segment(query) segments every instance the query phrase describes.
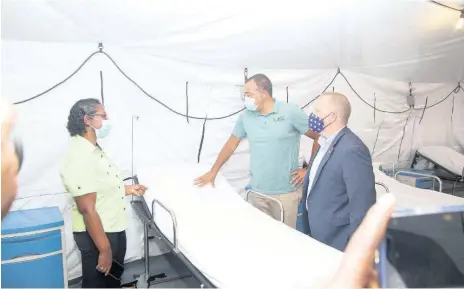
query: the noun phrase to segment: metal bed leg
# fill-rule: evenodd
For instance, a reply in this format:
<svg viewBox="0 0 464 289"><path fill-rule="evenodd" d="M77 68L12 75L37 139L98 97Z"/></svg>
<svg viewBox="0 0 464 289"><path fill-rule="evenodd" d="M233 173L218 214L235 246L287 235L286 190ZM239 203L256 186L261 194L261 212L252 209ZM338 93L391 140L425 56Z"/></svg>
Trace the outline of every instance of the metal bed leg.
<svg viewBox="0 0 464 289"><path fill-rule="evenodd" d="M278 204L280 208L280 221L283 222L284 222L284 209L283 205L280 200L273 198L268 196L251 190L247 190L245 197L245 199L248 203L248 199L250 192L251 192L262 197L266 199L268 199L274 202L278 203Z"/></svg>
<svg viewBox="0 0 464 289"><path fill-rule="evenodd" d="M148 230L148 224L144 224L144 241L145 259L145 273L147 282L150 275L149 262L150 253L149 255L149 249Z"/></svg>
<svg viewBox="0 0 464 289"><path fill-rule="evenodd" d="M145 270L143 274L139 275L136 279L137 283L136 284L137 288L148 288L149 286L149 280L150 276L149 267L149 252L148 231L148 224L144 224L144 260Z"/></svg>

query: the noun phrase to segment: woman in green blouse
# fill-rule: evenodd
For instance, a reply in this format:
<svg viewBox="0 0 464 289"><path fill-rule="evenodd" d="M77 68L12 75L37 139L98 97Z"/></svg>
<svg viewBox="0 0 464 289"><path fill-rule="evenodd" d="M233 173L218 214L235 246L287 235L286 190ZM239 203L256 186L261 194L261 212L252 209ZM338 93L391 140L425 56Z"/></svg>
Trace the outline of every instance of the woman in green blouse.
<svg viewBox="0 0 464 289"><path fill-rule="evenodd" d="M73 233L77 246L81 252L83 281L81 287L86 288L120 287L120 281L108 275L113 259L123 265L126 250L126 236L125 231L128 225L128 217L126 213L125 195L143 195L147 188L142 185L124 186L122 171L110 159L98 144L97 139L106 137L110 131L111 127L104 108L97 99L82 99L75 103L70 111L67 128L72 138L61 163L60 174L63 183L67 191L71 193L74 199L73 212Z"/></svg>

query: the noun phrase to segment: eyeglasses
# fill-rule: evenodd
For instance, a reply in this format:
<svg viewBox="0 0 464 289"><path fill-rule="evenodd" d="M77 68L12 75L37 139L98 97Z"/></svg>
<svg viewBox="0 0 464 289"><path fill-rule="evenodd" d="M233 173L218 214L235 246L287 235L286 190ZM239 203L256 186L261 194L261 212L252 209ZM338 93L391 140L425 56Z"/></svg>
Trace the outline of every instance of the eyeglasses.
<svg viewBox="0 0 464 289"><path fill-rule="evenodd" d="M107 115L105 114L93 114L88 116L94 117L92 116L99 116L105 119L107 118Z"/></svg>

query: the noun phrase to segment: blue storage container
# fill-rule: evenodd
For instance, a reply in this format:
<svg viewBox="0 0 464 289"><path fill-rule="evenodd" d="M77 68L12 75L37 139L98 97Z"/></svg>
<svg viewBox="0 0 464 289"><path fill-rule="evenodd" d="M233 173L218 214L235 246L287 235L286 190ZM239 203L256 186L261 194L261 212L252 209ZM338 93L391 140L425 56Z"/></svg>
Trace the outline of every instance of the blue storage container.
<svg viewBox="0 0 464 289"><path fill-rule="evenodd" d="M402 172L398 173L397 180L405 184L407 184L411 186L423 189L434 189L434 184L436 182L433 178L429 177L420 176L413 174L408 173L408 172L424 174L430 175L434 175L434 172L429 170L406 169L401 169Z"/></svg>
<svg viewBox="0 0 464 289"><path fill-rule="evenodd" d="M9 212L2 222L1 235L1 241L2 245L1 256L2 263L1 268L2 272L1 281L1 288L63 288L67 287L67 274L65 258L64 229L64 221L58 207L49 207L36 209L13 211Z"/></svg>

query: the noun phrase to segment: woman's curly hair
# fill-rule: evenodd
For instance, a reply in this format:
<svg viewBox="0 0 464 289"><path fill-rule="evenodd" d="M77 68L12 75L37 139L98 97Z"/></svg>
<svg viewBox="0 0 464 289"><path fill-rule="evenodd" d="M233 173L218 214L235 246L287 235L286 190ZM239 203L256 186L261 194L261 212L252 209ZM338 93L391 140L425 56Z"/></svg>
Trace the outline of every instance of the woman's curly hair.
<svg viewBox="0 0 464 289"><path fill-rule="evenodd" d="M97 106L102 104L98 99L89 98L87 99L82 99L76 102L72 107L69 114L68 118L67 127L68 131L71 136L82 135L86 130L86 126L84 120L85 115L92 116L97 112Z"/></svg>

